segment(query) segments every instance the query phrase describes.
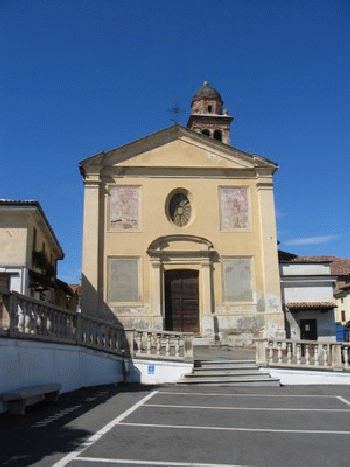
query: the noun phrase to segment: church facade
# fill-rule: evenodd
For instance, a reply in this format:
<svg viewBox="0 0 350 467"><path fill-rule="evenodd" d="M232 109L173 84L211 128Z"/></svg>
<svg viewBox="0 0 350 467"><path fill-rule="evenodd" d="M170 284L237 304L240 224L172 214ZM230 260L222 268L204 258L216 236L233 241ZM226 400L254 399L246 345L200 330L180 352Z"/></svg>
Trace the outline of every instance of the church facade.
<svg viewBox="0 0 350 467"><path fill-rule="evenodd" d="M192 111L187 127L175 125L110 151L101 153L83 160L80 165L84 186L84 205L82 283L82 313L106 319L117 319L126 329L131 328L190 332L204 343L218 341L235 345L250 344L254 338L266 336L284 336L284 318L280 298L279 276L275 213L273 195L273 175L277 168L276 164L258 155L250 155L229 145L231 117L222 107L223 102L219 93L205 81L192 100Z"/></svg>

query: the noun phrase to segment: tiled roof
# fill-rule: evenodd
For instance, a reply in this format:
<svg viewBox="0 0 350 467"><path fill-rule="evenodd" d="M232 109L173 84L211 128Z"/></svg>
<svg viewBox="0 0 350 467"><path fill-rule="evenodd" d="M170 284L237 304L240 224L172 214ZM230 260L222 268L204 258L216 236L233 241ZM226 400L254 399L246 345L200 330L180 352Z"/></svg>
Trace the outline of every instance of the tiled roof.
<svg viewBox="0 0 350 467"><path fill-rule="evenodd" d="M327 309L334 308L336 303L332 302L290 302L285 304L287 308L292 309L320 309L318 308Z"/></svg>

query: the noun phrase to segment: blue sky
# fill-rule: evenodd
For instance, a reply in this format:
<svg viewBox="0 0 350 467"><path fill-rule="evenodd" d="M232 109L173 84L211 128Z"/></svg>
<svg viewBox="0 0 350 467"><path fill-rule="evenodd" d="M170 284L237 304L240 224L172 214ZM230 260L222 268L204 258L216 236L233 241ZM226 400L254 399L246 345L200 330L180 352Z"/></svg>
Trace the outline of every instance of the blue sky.
<svg viewBox="0 0 350 467"><path fill-rule="evenodd" d="M350 218L349 214L350 154L350 0L156 0L119 2L115 0L0 0L0 27L1 119L0 124L1 198L39 200L66 254L59 267L59 278L69 282L79 282L81 270L82 183L78 167L78 161L101 151L114 148L172 124L169 110L177 101L185 111L180 117L180 123L186 126L192 96L205 80L217 88L234 119L231 129L231 145L248 152L260 154L278 163L280 168L275 177L275 190L278 232L281 249L299 254L329 254L350 258Z"/></svg>

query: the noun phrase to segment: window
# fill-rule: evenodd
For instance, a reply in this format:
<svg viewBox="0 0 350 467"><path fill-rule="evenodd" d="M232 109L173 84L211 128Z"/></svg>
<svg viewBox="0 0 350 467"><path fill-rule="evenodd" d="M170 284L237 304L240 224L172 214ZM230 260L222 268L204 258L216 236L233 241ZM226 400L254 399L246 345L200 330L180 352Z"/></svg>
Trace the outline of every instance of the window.
<svg viewBox="0 0 350 467"><path fill-rule="evenodd" d="M110 302L138 302L140 297L139 296L139 258L123 258L119 259L113 258L109 258L109 277L108 300Z"/></svg>
<svg viewBox="0 0 350 467"><path fill-rule="evenodd" d="M345 310L341 310L341 321L344 322L346 321L346 314Z"/></svg>
<svg viewBox="0 0 350 467"><path fill-rule="evenodd" d="M217 128L214 132L214 139L220 141L222 141L222 131L218 129Z"/></svg>
<svg viewBox="0 0 350 467"><path fill-rule="evenodd" d="M0 287L7 289L10 289L11 275L8 273L0 273Z"/></svg>
<svg viewBox="0 0 350 467"><path fill-rule="evenodd" d="M223 302L251 302L253 299L251 273L251 260L248 258L237 258L233 259L223 259Z"/></svg>
<svg viewBox="0 0 350 467"><path fill-rule="evenodd" d="M210 132L209 129L203 129L201 132L203 135L210 136Z"/></svg>
<svg viewBox="0 0 350 467"><path fill-rule="evenodd" d="M168 202L169 206L168 207L170 220L178 227L183 227L187 225L191 217L191 213L192 209L190 201L188 197L187 191L181 190L170 196L170 200Z"/></svg>
<svg viewBox="0 0 350 467"><path fill-rule="evenodd" d="M213 112L213 108L210 104L210 106L208 106L208 113L212 113Z"/></svg>
<svg viewBox="0 0 350 467"><path fill-rule="evenodd" d="M32 251L35 252L37 247L37 229L35 228L33 228L33 240Z"/></svg>

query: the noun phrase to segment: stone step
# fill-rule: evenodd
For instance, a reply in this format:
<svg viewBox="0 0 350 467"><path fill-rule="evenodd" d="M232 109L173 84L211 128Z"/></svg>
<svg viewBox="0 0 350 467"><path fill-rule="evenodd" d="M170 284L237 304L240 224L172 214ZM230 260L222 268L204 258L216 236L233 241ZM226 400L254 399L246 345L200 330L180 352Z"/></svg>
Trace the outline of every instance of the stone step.
<svg viewBox="0 0 350 467"><path fill-rule="evenodd" d="M240 364L236 365L210 365L194 366L194 370L197 371L214 371L231 370L233 371L238 370L236 371L243 370L249 370L258 369L258 367L254 364L250 364L242 365L244 364Z"/></svg>
<svg viewBox="0 0 350 467"><path fill-rule="evenodd" d="M246 365L256 365L256 364L255 360L195 360L194 362L194 366L200 366L211 365L216 366L221 365L219 366L232 365L241 365L239 364Z"/></svg>
<svg viewBox="0 0 350 467"><path fill-rule="evenodd" d="M185 379L214 379L216 380L222 378L232 378L255 379L269 379L270 377L269 373L265 372L257 372L255 373L247 373L249 374L241 373L234 373L212 374L214 373L206 374L200 374L192 373L184 376Z"/></svg>
<svg viewBox="0 0 350 467"><path fill-rule="evenodd" d="M271 379L269 372L260 372L254 360L195 360L194 365L193 372L183 377L178 384L191 384L216 385L220 386L225 385L256 386L280 386L279 379Z"/></svg>
<svg viewBox="0 0 350 467"><path fill-rule="evenodd" d="M209 378L185 378L179 381L177 384L184 385L196 384L209 385L226 385L265 386L280 386L280 383L278 379L266 378L246 377L240 376L242 377L231 377Z"/></svg>
<svg viewBox="0 0 350 467"><path fill-rule="evenodd" d="M215 377L224 376L234 375L232 376L241 375L259 375L264 373L259 372L258 368L254 367L256 368L248 369L231 370L225 368L216 370L200 369L195 368L193 371L192 375L195 375L200 377L203 376L211 376Z"/></svg>

